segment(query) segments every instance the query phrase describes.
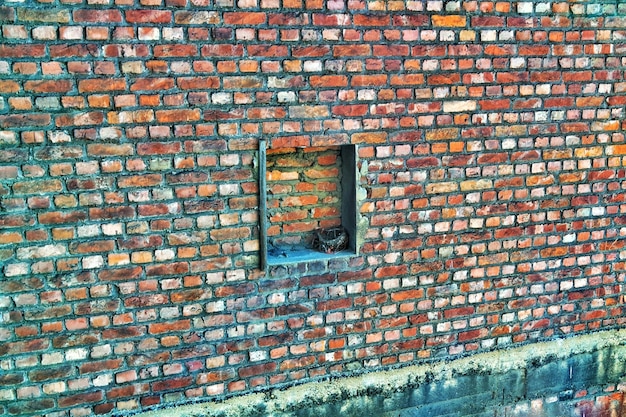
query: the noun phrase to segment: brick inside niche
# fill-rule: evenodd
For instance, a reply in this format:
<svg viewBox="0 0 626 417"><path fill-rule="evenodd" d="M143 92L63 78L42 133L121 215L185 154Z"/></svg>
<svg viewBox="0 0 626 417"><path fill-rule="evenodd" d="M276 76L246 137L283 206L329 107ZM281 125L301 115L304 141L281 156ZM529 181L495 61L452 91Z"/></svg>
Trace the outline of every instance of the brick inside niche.
<svg viewBox="0 0 626 417"><path fill-rule="evenodd" d="M353 159L354 145L321 147L268 149L266 157L267 216L267 256L271 263L294 262L327 256L314 248L312 244L316 230L343 226L350 234L354 234L354 223L351 219L355 216ZM349 247L354 248L353 241Z"/></svg>

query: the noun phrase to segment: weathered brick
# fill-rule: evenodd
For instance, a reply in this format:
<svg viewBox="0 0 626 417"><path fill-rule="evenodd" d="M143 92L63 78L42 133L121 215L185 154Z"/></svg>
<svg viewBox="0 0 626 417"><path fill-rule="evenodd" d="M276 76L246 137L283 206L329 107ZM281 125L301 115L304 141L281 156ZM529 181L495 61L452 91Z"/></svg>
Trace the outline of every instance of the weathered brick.
<svg viewBox="0 0 626 417"><path fill-rule="evenodd" d="M3 93L17 93L20 89L20 84L14 81L6 80L0 80L0 92Z"/></svg>
<svg viewBox="0 0 626 417"><path fill-rule="evenodd" d="M38 215L38 219L41 224L52 224L75 223L87 219L87 213L83 211L61 212L50 211L50 212L41 213Z"/></svg>
<svg viewBox="0 0 626 417"><path fill-rule="evenodd" d="M128 326L126 327L112 328L104 330L102 333L103 340L118 339L124 339L137 337L141 336L145 334L145 328L141 326ZM153 304L147 303L139 305L147 306ZM130 302L129 305L133 305Z"/></svg>
<svg viewBox="0 0 626 417"><path fill-rule="evenodd" d="M3 22L13 22L15 19L15 9L11 7L7 7L3 6L4 7L0 7L0 21Z"/></svg>
<svg viewBox="0 0 626 417"><path fill-rule="evenodd" d="M59 8L55 9L45 8L47 9L42 9L18 7L16 10L18 19L20 21L24 21L48 23L70 23L70 12L66 9Z"/></svg>
<svg viewBox="0 0 626 417"><path fill-rule="evenodd" d="M208 76L210 77L184 77L178 78L177 83L180 88L186 90L192 90L215 89L220 87L220 81L218 77Z"/></svg>
<svg viewBox="0 0 626 417"><path fill-rule="evenodd" d="M157 10L140 9L136 10L126 10L125 13L126 21L129 23L149 23L158 24L171 23L172 19L172 12L168 10Z"/></svg>
<svg viewBox="0 0 626 417"><path fill-rule="evenodd" d="M0 377L0 385L4 386L11 385L16 385L24 381L24 375L20 373L8 373L1 376Z"/></svg>
<svg viewBox="0 0 626 417"><path fill-rule="evenodd" d="M161 174L147 174L143 175L138 175L122 177L118 178L118 186L121 188L138 187L142 187L155 186L161 184L163 178Z"/></svg>
<svg viewBox="0 0 626 417"><path fill-rule="evenodd" d="M141 267L133 267L129 268L113 269L104 270L98 273L98 278L103 281L117 281L134 280L139 278L142 276L143 270Z"/></svg>
<svg viewBox="0 0 626 417"><path fill-rule="evenodd" d="M58 58L87 57L97 54L92 45L74 44L60 44L58 45L49 45L49 53L52 58Z"/></svg>
<svg viewBox="0 0 626 417"><path fill-rule="evenodd" d="M135 210L133 207L125 206L119 207L95 208L89 208L89 218L93 220L116 219L131 218L135 216Z"/></svg>
<svg viewBox="0 0 626 417"><path fill-rule="evenodd" d="M39 338L26 341L21 341L4 343L0 344L0 354L4 355L8 355L23 354L29 352L33 352L45 350L49 348L50 343L48 339Z"/></svg>
<svg viewBox="0 0 626 417"><path fill-rule="evenodd" d="M80 10L74 10L72 14L74 22L103 23L118 23L122 22L122 15L121 11L112 9L106 10L101 10L84 9Z"/></svg>
<svg viewBox="0 0 626 417"><path fill-rule="evenodd" d="M178 262L167 264L150 266L146 268L146 276L154 276L177 275L184 274L189 272L189 265L184 262ZM172 296L172 302L182 302L180 295L176 297ZM199 297L199 299L203 297Z"/></svg>
<svg viewBox="0 0 626 417"><path fill-rule="evenodd" d="M38 180L32 181L16 182L13 186L13 191L16 195L29 194L50 193L59 192L63 190L63 185L61 181L55 179L53 180Z"/></svg>
<svg viewBox="0 0 626 417"><path fill-rule="evenodd" d="M68 365L64 365L64 366L49 368L38 370L30 371L28 375L30 381L34 382L38 382L59 379L63 379L72 376L74 373L74 367Z"/></svg>
<svg viewBox="0 0 626 417"><path fill-rule="evenodd" d="M70 243L69 248L70 253L82 253L107 252L112 251L115 247L115 242L112 240L100 240L98 241L93 241L81 243L75 242Z"/></svg>
<svg viewBox="0 0 626 417"><path fill-rule="evenodd" d="M119 368L123 361L119 359L110 359L99 361L94 361L86 363L81 364L79 368L80 374L86 374L108 370L114 370Z"/></svg>
<svg viewBox="0 0 626 417"><path fill-rule="evenodd" d="M94 156L126 156L134 154L134 149L132 145L128 144L91 144L87 146L87 154Z"/></svg>
<svg viewBox="0 0 626 417"><path fill-rule="evenodd" d="M27 412L30 413L35 413L40 412L51 409L55 407L55 401L51 398L33 398L28 400L18 401L13 402L7 406L9 414L15 415L19 415Z"/></svg>
<svg viewBox="0 0 626 417"><path fill-rule="evenodd" d="M229 44L212 44L210 45L204 45L201 50L202 57L203 56L232 57L243 56L244 52L243 45Z"/></svg>
<svg viewBox="0 0 626 417"><path fill-rule="evenodd" d="M176 24L191 25L200 25L219 24L221 21L220 14L215 11L174 11L174 21Z"/></svg>
<svg viewBox="0 0 626 417"><path fill-rule="evenodd" d="M448 113L459 112L469 112L473 111L477 109L477 102L474 100L465 100L463 101L445 101L443 104L443 111Z"/></svg>
<svg viewBox="0 0 626 417"><path fill-rule="evenodd" d="M155 47L153 52L155 57L189 57L198 56L198 49L196 45L185 45L178 44L174 45L160 45Z"/></svg>
<svg viewBox="0 0 626 417"><path fill-rule="evenodd" d="M84 112L76 114L69 114L57 116L55 120L56 127L83 126L92 125L96 125L101 124L104 120L104 114L100 111L94 111L92 112Z"/></svg>
<svg viewBox="0 0 626 417"><path fill-rule="evenodd" d="M4 115L0 116L0 127L5 128L35 127L46 126L50 124L52 119L50 114L43 113L41 114L26 114Z"/></svg>
<svg viewBox="0 0 626 417"><path fill-rule="evenodd" d="M81 146L72 146L67 145L63 146L49 146L40 148L34 153L34 157L36 160L51 161L57 161L69 159L75 159L83 157L83 150Z"/></svg>

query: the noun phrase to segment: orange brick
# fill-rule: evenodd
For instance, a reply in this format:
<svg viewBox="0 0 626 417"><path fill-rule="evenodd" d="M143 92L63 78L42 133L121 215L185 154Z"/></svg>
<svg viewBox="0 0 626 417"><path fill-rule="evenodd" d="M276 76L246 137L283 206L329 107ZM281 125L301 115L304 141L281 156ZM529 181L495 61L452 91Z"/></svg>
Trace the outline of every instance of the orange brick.
<svg viewBox="0 0 626 417"><path fill-rule="evenodd" d="M432 22L435 27L465 27L467 24L467 19L465 16L457 15L432 15Z"/></svg>

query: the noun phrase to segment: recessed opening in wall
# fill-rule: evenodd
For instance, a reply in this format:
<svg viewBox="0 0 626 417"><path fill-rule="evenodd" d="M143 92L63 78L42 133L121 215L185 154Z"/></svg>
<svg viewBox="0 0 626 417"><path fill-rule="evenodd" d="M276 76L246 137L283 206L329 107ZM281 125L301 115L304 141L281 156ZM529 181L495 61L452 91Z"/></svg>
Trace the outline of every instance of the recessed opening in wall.
<svg viewBox="0 0 626 417"><path fill-rule="evenodd" d="M260 155L264 160L261 164L262 188L262 227L263 231L262 262L266 265L273 265L309 261L356 254L357 250L356 237L356 152L354 144L323 147L263 149Z"/></svg>

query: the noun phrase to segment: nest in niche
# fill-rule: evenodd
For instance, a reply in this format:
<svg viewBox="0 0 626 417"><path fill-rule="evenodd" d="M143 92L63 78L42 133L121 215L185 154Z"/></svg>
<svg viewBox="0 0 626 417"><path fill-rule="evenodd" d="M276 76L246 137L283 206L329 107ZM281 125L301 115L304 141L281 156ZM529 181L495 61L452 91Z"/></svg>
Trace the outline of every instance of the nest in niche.
<svg viewBox="0 0 626 417"><path fill-rule="evenodd" d="M347 248L349 240L348 233L343 226L326 229L320 229L316 230L312 241L312 245L315 250L329 254L341 251Z"/></svg>

